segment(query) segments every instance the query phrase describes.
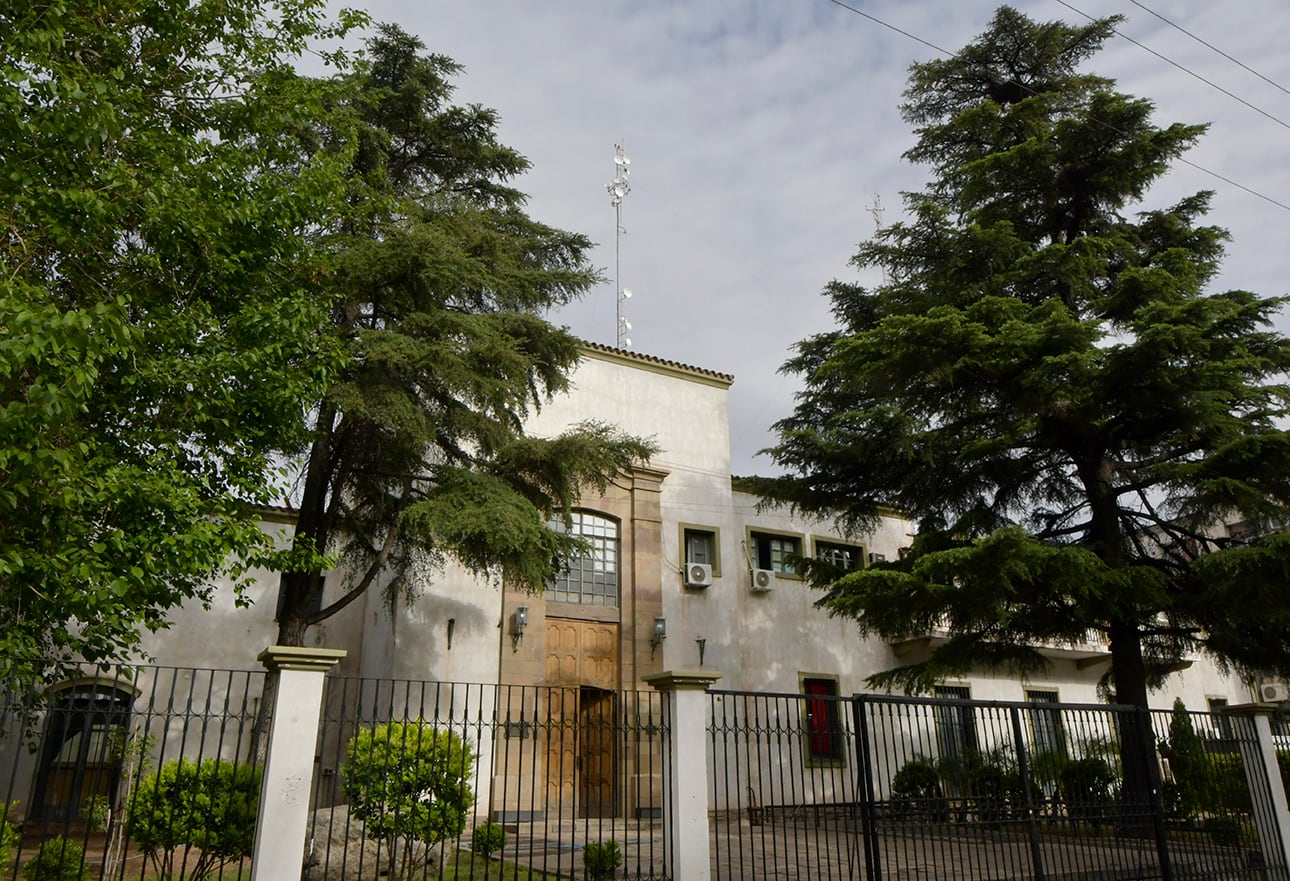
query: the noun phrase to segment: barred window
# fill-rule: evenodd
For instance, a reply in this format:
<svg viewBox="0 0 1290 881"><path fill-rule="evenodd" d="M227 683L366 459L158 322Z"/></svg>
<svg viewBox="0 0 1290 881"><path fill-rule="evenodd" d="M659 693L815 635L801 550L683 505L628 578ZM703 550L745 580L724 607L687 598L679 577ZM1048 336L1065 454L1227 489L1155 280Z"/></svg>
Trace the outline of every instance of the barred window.
<svg viewBox="0 0 1290 881"><path fill-rule="evenodd" d="M570 534L578 536L591 547L582 555L572 560L567 570L558 575L549 589L547 596L550 601L609 606L618 606L620 555L619 528L617 522L594 513L578 511L573 513Z"/></svg>
<svg viewBox="0 0 1290 881"><path fill-rule="evenodd" d="M854 571L862 567L863 549L857 546L836 542L821 540L815 540L816 558L846 572Z"/></svg>

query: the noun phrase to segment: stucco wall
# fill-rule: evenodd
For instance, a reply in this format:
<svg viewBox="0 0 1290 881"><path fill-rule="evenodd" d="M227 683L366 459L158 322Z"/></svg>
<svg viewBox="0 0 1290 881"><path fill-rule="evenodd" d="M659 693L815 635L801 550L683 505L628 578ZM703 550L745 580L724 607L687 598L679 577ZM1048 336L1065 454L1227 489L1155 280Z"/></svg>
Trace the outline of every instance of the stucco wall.
<svg viewBox="0 0 1290 881"><path fill-rule="evenodd" d="M841 539L892 560L911 541L909 522L886 516L869 536L842 536L832 523L803 518L783 509L756 510L756 498L732 489L730 476L728 398L729 376L593 346L571 376L571 392L544 405L527 423L530 432L549 437L583 420L599 420L653 440L660 450L649 464L660 473L658 541L636 551L636 560L623 560L625 574L657 585L661 599L623 619L624 654L628 680L645 669L694 668L700 665L699 639L704 640L702 666L724 672L721 688L796 692L804 675L837 677L840 694L867 690L864 677L901 662L891 647L881 640L861 638L853 621L830 618L813 606L819 595L799 580L776 575L770 592L752 592L747 541L750 528L798 535L808 550L815 539ZM418 598L387 609L378 587L336 617L310 630L311 643L347 648L351 653L339 672L396 678L492 682L522 674L528 681L540 680L543 663L536 622L516 652L512 650L506 616L524 597L451 566L423 573ZM208 610L195 606L174 611L171 628L148 636L147 647L161 663L254 667L256 654L273 640L277 577L257 572L249 609L236 606L230 585L219 584ZM1063 702L1095 702L1105 663L1078 663L1057 653L1051 670L1024 682L1012 676L979 674L964 679L975 698L1023 699L1027 688L1057 691ZM1176 697L1201 710L1209 697L1222 696L1237 704L1250 698L1240 681L1199 658L1153 696L1153 703L1166 708ZM685 587L682 576L682 524L700 525L718 534L720 569L709 588ZM651 655L647 630L655 608L667 619L667 640ZM587 506L630 520L630 508L611 501L613 492L601 503L589 498ZM266 522L265 529L282 530L283 522ZM332 579L327 599L338 589Z"/></svg>

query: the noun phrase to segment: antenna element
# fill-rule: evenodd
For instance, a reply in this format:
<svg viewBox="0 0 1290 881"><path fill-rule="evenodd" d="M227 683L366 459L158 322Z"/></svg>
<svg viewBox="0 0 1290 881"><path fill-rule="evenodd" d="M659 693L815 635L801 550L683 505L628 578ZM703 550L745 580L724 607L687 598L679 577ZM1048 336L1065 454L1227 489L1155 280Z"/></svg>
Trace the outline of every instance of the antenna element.
<svg viewBox="0 0 1290 881"><path fill-rule="evenodd" d="M632 292L622 287L620 270L621 260L621 237L627 233L622 223L622 201L631 191L629 180L631 160L623 153L621 145L615 144L615 177L606 187L611 196L611 203L615 210L616 221L615 240L616 335L616 343L618 348L630 348L633 342L627 335L632 328L631 324L623 314L623 303L632 297Z"/></svg>

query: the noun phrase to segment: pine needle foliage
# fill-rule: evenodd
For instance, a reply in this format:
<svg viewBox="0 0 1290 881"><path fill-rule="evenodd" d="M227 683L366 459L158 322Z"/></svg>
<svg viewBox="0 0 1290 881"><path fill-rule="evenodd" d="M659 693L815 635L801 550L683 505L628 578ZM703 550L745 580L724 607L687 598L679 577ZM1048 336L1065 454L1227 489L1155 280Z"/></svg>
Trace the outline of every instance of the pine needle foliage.
<svg viewBox="0 0 1290 881"><path fill-rule="evenodd" d="M585 487L603 488L616 473L653 453L650 444L598 423L588 423L552 439L524 435L525 416L568 387L568 376L580 357L582 343L543 315L587 291L599 278L586 259L589 239L530 219L513 180L529 167L526 158L497 140L495 111L452 103L454 63L394 26L382 26L369 42L366 62L344 79L331 128L313 134L319 143L348 139L357 145L349 179L349 213L318 239L336 257L330 279L336 297L330 332L348 350L349 366L318 403L313 443L302 463L292 565L283 573L279 642L300 645L307 626L332 616L379 580L389 600L416 594L434 565L450 560L524 588L539 589L578 545L549 524L567 511ZM344 589L322 606L322 573L338 561Z"/></svg>
<svg viewBox="0 0 1290 881"><path fill-rule="evenodd" d="M1192 652L1203 651L1237 668L1290 672L1290 606L1284 591L1290 540L1277 534L1239 547L1217 523L1246 521L1257 535L1290 521L1290 440L1284 431L1290 346L1269 324L1283 302L1244 291L1210 291L1228 234L1203 222L1211 194L1201 192L1162 209L1142 205L1152 185L1205 131L1204 125L1153 124L1151 101L1117 92L1113 81L1082 70L1113 32L1115 17L1077 26L1038 22L1003 6L983 34L951 58L913 65L902 109L918 138L905 157L930 168L927 189L906 195L907 217L860 246L854 264L883 269L885 281L872 287L837 281L827 286L838 328L801 341L784 369L805 380L794 413L778 423L779 441L769 452L787 474L755 483L763 496L863 529L888 505L911 513L920 532L907 559L841 577L819 577L824 610L857 620L862 633L897 640L947 626L951 638L920 661L875 675L874 684L922 691L941 678L985 667L1032 674L1050 665L1038 645L1082 642L1090 630L1110 638L1110 685L1121 702L1145 706L1149 689Z"/></svg>

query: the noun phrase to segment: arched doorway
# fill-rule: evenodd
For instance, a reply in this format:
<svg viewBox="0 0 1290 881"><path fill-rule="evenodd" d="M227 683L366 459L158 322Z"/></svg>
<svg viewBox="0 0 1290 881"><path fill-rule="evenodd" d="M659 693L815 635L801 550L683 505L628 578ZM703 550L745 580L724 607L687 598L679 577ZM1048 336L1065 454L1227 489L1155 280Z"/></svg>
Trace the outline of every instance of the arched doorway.
<svg viewBox="0 0 1290 881"><path fill-rule="evenodd" d="M131 709L137 691L126 682L104 677L94 677L61 683L52 689L37 768L36 784L31 803L32 819L71 821L79 818L83 807L92 796L106 797L110 805L114 800L121 769L121 745L128 727Z"/></svg>

